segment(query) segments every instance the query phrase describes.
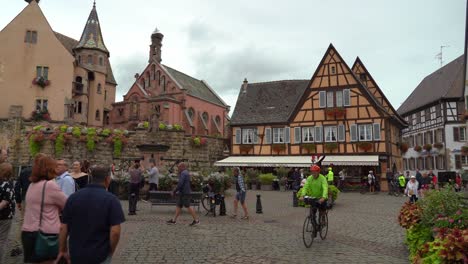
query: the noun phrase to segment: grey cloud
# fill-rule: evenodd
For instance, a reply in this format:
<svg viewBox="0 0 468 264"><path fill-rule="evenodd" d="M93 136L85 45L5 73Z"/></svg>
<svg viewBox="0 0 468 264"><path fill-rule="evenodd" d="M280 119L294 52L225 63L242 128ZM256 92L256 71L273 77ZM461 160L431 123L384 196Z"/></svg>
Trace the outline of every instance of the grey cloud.
<svg viewBox="0 0 468 264"><path fill-rule="evenodd" d="M135 81L134 77L135 73L139 73L143 70L147 63L147 59L142 55L134 55L126 57L119 58L112 64L113 68L114 74L118 84L117 92L116 101L122 101L122 96L126 94Z"/></svg>

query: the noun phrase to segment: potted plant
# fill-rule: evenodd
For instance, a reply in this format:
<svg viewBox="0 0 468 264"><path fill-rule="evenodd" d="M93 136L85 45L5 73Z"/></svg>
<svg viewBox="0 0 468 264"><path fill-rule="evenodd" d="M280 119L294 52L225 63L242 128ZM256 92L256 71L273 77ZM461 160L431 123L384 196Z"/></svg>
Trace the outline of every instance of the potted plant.
<svg viewBox="0 0 468 264"><path fill-rule="evenodd" d="M243 153L247 154L253 149L253 145L245 144L241 145L240 146L240 152Z"/></svg>
<svg viewBox="0 0 468 264"><path fill-rule="evenodd" d="M400 150L404 153L406 153L408 151L409 147L410 146L406 143L401 143L400 148Z"/></svg>
<svg viewBox="0 0 468 264"><path fill-rule="evenodd" d="M39 77L34 78L32 82L34 84L32 85L37 85L41 87L41 88L45 88L46 86L50 85L50 81L41 76Z"/></svg>
<svg viewBox="0 0 468 264"><path fill-rule="evenodd" d="M359 142L358 144L357 142L358 148L359 148L367 152L367 151L371 150L372 146L372 143L368 142Z"/></svg>
<svg viewBox="0 0 468 264"><path fill-rule="evenodd" d="M329 143L325 143L325 149L331 152L336 149L338 148L338 144L335 142L327 142Z"/></svg>
<svg viewBox="0 0 468 264"><path fill-rule="evenodd" d="M274 152L279 153L285 150L286 149L286 145L284 144L273 144L272 148Z"/></svg>
<svg viewBox="0 0 468 264"><path fill-rule="evenodd" d="M308 153L312 152L316 150L316 145L313 143L305 143L307 144L302 144L302 148L303 148L308 151Z"/></svg>
<svg viewBox="0 0 468 264"><path fill-rule="evenodd" d="M417 145L415 147L414 145L414 150L417 152L421 152L422 151L422 147Z"/></svg>
<svg viewBox="0 0 468 264"><path fill-rule="evenodd" d="M328 116L333 117L335 116L335 112L334 108L326 108L325 110L325 114Z"/></svg>
<svg viewBox="0 0 468 264"><path fill-rule="evenodd" d="M273 182L276 178L272 173L268 173L266 174L261 174L258 176L261 184L261 190L264 190L269 191L273 190Z"/></svg>
<svg viewBox="0 0 468 264"><path fill-rule="evenodd" d="M428 152L430 152L431 151L433 146L431 145L433 144L425 144L424 146L424 150Z"/></svg>
<svg viewBox="0 0 468 264"><path fill-rule="evenodd" d="M251 168L248 168L246 172L246 177L248 180L247 184L249 189L252 189L252 185L256 185L258 173L255 169Z"/></svg>
<svg viewBox="0 0 468 264"><path fill-rule="evenodd" d="M434 143L433 146L434 148L439 149L439 150L443 148L444 144L443 146L443 143L437 142L439 143Z"/></svg>

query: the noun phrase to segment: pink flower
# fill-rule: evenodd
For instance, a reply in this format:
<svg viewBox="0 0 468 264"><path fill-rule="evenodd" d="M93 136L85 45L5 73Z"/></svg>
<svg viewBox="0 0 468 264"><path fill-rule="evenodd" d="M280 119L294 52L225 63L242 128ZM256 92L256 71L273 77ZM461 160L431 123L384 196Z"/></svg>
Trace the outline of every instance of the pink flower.
<svg viewBox="0 0 468 264"><path fill-rule="evenodd" d="M458 223L461 223L462 222L460 218L458 221Z"/></svg>
<svg viewBox="0 0 468 264"><path fill-rule="evenodd" d="M449 219L450 224L451 223L454 223L454 219Z"/></svg>
<svg viewBox="0 0 468 264"><path fill-rule="evenodd" d="M461 209L460 211L459 209L456 213L457 215L461 215L462 213Z"/></svg>

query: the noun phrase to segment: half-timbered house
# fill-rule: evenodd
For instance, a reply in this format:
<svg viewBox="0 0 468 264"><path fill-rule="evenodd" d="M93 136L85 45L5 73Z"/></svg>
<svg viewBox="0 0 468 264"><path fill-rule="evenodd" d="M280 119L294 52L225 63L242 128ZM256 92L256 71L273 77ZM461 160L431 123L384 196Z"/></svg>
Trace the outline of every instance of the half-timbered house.
<svg viewBox="0 0 468 264"><path fill-rule="evenodd" d="M379 174L389 168L396 170L402 169L401 154L398 145L401 130L407 123L398 115L359 58L355 62L353 68L349 67L331 44L310 80L279 81L262 83L248 83L246 79L241 88L231 121L232 136L231 157L221 161L216 164L222 166L309 167L311 163L311 156L326 156L321 165L333 165L335 172L345 168L349 177L365 177L371 169Z"/></svg>
<svg viewBox="0 0 468 264"><path fill-rule="evenodd" d="M398 111L410 125L402 131L403 147L404 152L403 159L404 169L414 173L416 169L424 171L432 170L436 173L446 171L457 171L468 167L468 155L463 149L467 142L466 125L463 120L464 108L464 55L458 58L425 77L399 108Z"/></svg>

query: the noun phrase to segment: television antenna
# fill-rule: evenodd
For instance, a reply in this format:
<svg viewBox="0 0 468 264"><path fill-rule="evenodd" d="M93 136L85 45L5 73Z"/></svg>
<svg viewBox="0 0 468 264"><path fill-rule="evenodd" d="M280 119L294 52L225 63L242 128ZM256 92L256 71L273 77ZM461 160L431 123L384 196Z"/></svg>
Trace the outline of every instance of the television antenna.
<svg viewBox="0 0 468 264"><path fill-rule="evenodd" d="M448 45L441 45L440 47L440 51L439 53L435 55L435 58L439 60L440 63L440 67L442 67L444 62L443 59L443 49L446 48L451 47Z"/></svg>

